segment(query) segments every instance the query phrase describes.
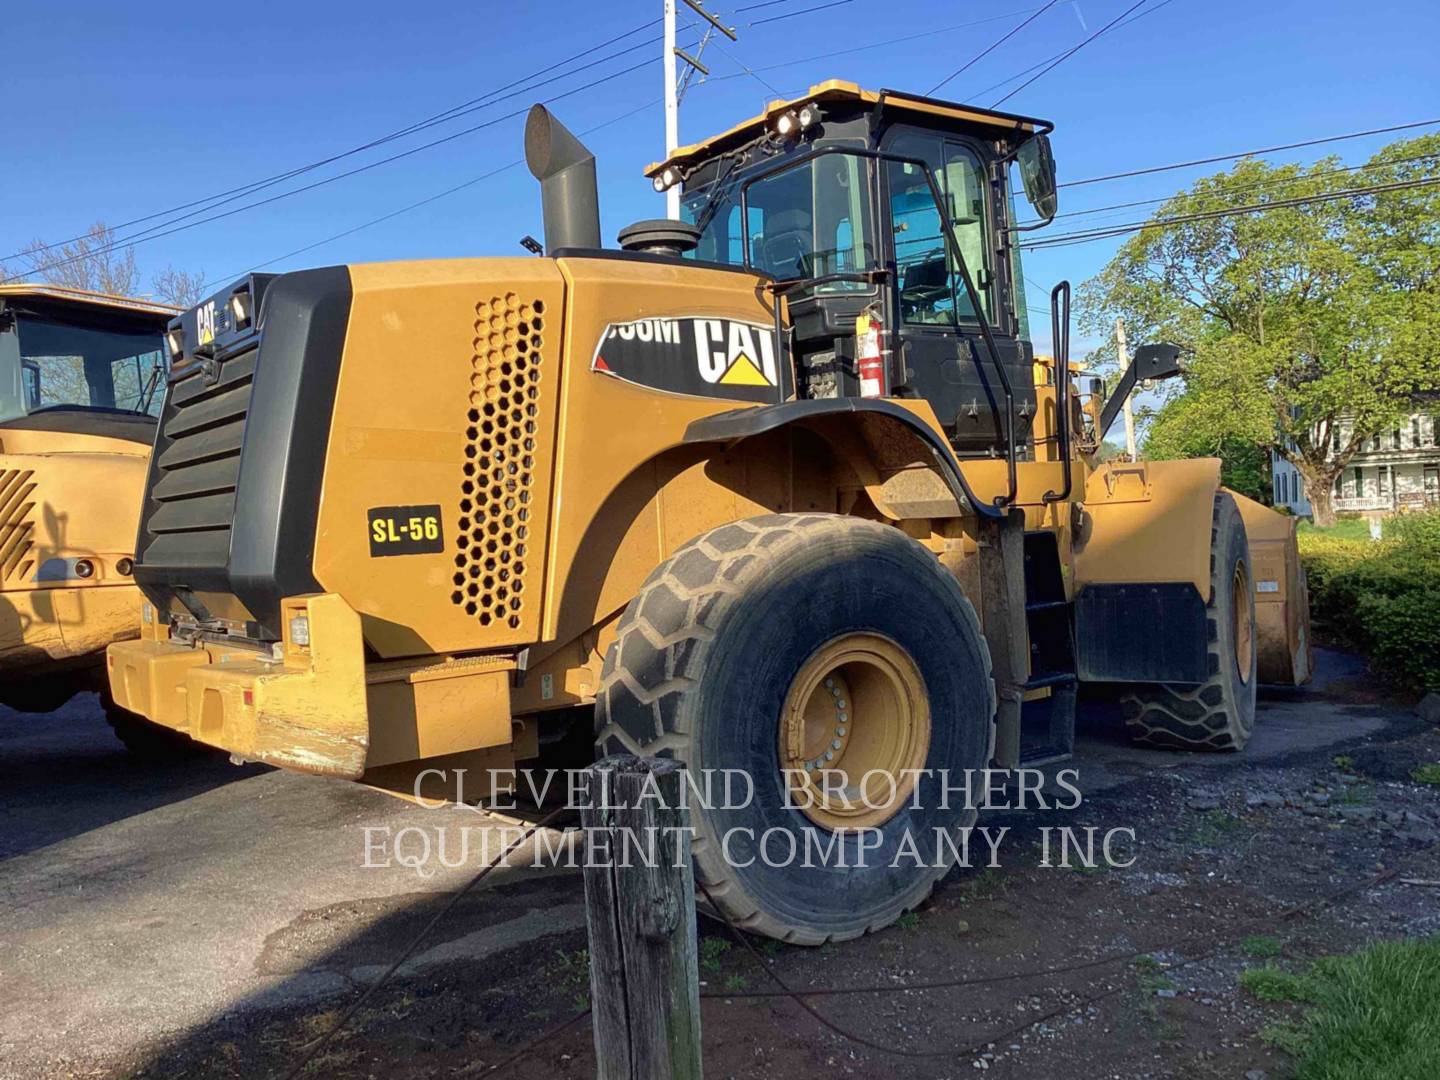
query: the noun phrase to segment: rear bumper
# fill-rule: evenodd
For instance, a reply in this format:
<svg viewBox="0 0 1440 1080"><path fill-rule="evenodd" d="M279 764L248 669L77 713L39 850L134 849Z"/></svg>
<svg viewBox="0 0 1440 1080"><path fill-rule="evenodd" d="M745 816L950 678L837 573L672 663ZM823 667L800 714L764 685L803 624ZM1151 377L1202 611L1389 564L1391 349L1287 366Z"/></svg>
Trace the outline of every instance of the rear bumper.
<svg viewBox="0 0 1440 1080"><path fill-rule="evenodd" d="M155 625L143 627L141 640L111 645L106 658L111 692L119 706L242 758L298 771L358 779L368 768L511 744L510 675L516 665L510 657L483 657L454 660L431 657L411 662L365 665L361 618L339 595L323 594L284 599L281 610L284 635L276 659L254 651L210 644L191 645L162 639ZM296 617L308 619L308 644L298 646L290 637Z"/></svg>
<svg viewBox="0 0 1440 1080"><path fill-rule="evenodd" d="M336 595L318 595L285 601L285 636L279 661L250 650L158 640L148 626L142 640L112 644L107 653L107 675L117 705L242 758L300 771L354 778L364 771L369 741L360 617ZM309 618L310 645L298 646L288 639L290 618L302 614Z"/></svg>
<svg viewBox="0 0 1440 1080"><path fill-rule="evenodd" d="M35 678L50 674L49 667L73 667L75 661L90 657L86 663L98 664L108 644L136 636L135 613L139 600L139 590L132 584L109 584L43 589L14 589L0 592L0 678Z"/></svg>

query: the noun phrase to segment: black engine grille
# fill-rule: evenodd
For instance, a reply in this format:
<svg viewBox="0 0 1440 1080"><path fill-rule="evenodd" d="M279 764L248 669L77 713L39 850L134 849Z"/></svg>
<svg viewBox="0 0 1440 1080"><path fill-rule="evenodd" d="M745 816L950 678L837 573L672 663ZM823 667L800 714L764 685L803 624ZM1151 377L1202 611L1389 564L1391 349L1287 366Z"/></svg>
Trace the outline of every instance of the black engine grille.
<svg viewBox="0 0 1440 1080"><path fill-rule="evenodd" d="M141 527L141 561L156 567L225 567L228 558L243 435L250 404L258 348L252 348L220 363L218 379L209 384L200 365L172 385L160 427L146 512Z"/></svg>

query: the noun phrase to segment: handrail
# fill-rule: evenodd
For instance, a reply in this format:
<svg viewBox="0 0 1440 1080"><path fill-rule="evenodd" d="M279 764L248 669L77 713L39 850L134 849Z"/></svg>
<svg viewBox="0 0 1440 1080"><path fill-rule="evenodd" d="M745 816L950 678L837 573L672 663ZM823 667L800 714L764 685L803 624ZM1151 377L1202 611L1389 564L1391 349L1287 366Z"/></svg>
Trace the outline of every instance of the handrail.
<svg viewBox="0 0 1440 1080"><path fill-rule="evenodd" d="M1069 342L1071 287L1068 280L1062 280L1051 292L1052 345L1056 370L1056 431L1064 480L1060 492L1048 491L1042 496L1042 503L1060 502L1069 499L1073 488L1073 479L1071 457L1071 403L1070 399L1071 377L1069 362Z"/></svg>

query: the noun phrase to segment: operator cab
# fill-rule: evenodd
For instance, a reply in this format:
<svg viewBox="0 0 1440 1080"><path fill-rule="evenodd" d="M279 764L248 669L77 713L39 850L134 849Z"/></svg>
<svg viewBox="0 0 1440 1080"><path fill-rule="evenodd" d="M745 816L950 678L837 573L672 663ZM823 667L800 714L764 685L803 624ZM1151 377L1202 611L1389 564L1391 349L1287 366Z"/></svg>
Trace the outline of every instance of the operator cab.
<svg viewBox="0 0 1440 1080"><path fill-rule="evenodd" d="M792 329L788 341L801 398L868 396L923 398L931 404L959 455L1003 457L1012 441L1019 459L1034 455L1030 427L1037 408L1019 252L1015 242L1010 162L1018 161L1027 194L1044 220L1055 212L1055 182L1046 121L967 107L886 90L871 92L833 80L812 88L803 98L773 103L761 115L699 145L685 147L645 171L659 191L681 184L682 216L699 232L688 256L700 262L753 269L775 279L771 291L786 301Z"/></svg>
<svg viewBox="0 0 1440 1080"><path fill-rule="evenodd" d="M163 394L165 369L164 327L176 310L163 305L48 285L0 285L0 425L116 437L150 443Z"/></svg>

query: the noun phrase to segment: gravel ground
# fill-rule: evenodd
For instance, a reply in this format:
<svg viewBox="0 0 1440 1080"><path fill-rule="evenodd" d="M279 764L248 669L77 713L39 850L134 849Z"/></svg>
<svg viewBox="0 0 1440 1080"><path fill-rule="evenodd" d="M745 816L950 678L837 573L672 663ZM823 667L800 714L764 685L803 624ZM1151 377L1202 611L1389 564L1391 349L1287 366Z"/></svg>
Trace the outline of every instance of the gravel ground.
<svg viewBox="0 0 1440 1080"><path fill-rule="evenodd" d="M701 920L705 1073L717 1077L1082 1077L1283 1077L1288 1063L1260 1034L1281 1013L1237 989L1239 972L1260 963L1296 964L1375 939L1440 932L1440 888L1407 882L1440 880L1440 789L1411 781L1415 765L1440 761L1440 732L1370 683L1354 658L1324 652L1315 688L1264 695L1256 739L1243 756L1169 754L1129 747L1107 702L1087 703L1074 762L1086 798L1079 810L991 813L981 824L1009 827L998 869L956 870L920 911L888 930L845 945L800 950L762 943L759 960L730 942L724 928ZM90 719L5 715L0 728L22 755L1 765L0 897L11 911L0 944L0 1076L279 1076L434 913L466 869L421 880L403 869L361 870L362 829L428 821L425 811L364 788L212 762L170 773L143 773L110 749ZM568 872L504 871L465 899L327 1051L314 1075L418 1078L480 1075L585 1005L589 990L578 876ZM1041 866L1043 828L1134 829L1129 868ZM551 1035L503 1071L516 1078L594 1075L588 1022ZM774 988L761 963L793 988L891 987L887 992L810 999L827 1020L883 1050L835 1034L785 998L745 996ZM916 982L1007 976L1138 952L1144 958L941 990L904 990Z"/></svg>

